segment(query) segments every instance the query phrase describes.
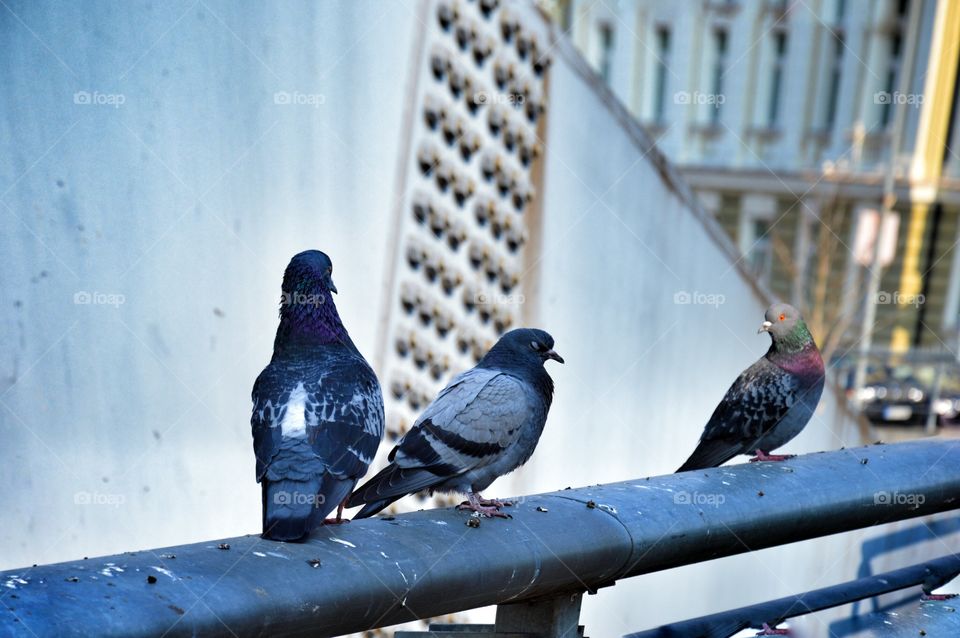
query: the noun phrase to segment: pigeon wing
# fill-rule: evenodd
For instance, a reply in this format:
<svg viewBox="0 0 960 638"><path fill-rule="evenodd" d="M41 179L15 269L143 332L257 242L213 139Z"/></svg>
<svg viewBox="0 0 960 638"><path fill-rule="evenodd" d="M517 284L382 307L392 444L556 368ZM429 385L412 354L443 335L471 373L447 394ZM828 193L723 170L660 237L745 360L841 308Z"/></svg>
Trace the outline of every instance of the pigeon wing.
<svg viewBox="0 0 960 638"><path fill-rule="evenodd" d="M393 452L391 460L402 468L426 467L444 476L456 475L485 466L497 460L506 448L517 441L523 428L534 420L544 411L532 390L516 377L496 370L474 368L458 377L429 405L415 425Z"/></svg>
<svg viewBox="0 0 960 638"><path fill-rule="evenodd" d="M537 418L538 411L546 411L536 400L535 394L518 379L508 374L490 369L474 368L458 376L439 394L390 454L390 464L351 495L348 507L367 504L357 517L370 516L403 496L439 485L451 478L492 463L500 457L506 448L517 441L524 426Z"/></svg>
<svg viewBox="0 0 960 638"><path fill-rule="evenodd" d="M706 426L697 448L688 460L678 471L715 467L740 454L752 451L753 445L781 421L798 399L800 391L799 379L769 362L765 356L743 372L731 386L716 408Z"/></svg>
<svg viewBox="0 0 960 638"><path fill-rule="evenodd" d="M299 478L298 474L308 474L325 471L339 478L358 478L364 474L375 453L383 434L384 424L383 402L379 384L374 374L365 361L349 356L332 358L306 366L293 367L272 363L258 377L253 390L254 409L251 419L257 464L257 480L261 480L268 471L280 478ZM305 463L305 459L277 454L285 446L282 431L285 417L303 421L305 437L314 458ZM288 412L303 409L302 416Z"/></svg>

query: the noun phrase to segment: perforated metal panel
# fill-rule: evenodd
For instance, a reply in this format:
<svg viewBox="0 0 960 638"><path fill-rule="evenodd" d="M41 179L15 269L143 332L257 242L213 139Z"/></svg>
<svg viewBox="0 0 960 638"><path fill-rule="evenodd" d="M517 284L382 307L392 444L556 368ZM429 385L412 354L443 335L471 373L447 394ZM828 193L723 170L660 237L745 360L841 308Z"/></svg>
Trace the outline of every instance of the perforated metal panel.
<svg viewBox="0 0 960 638"><path fill-rule="evenodd" d="M474 366L501 334L520 324L520 307L524 302L523 252L530 235L526 216L537 194L531 175L544 150L536 134L538 120L545 114L544 78L549 66L545 33L535 32L544 22L524 19L535 7L490 0L438 0L427 2L420 63L413 100L409 150L399 214L397 254L381 369L387 412L387 441L390 445L406 432L420 413L455 374Z"/></svg>

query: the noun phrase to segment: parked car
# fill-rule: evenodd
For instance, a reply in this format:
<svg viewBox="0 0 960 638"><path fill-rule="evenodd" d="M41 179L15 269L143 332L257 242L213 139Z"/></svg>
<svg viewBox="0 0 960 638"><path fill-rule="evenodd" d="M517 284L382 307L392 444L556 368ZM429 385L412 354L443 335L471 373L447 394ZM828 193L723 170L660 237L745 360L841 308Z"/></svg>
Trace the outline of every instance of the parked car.
<svg viewBox="0 0 960 638"><path fill-rule="evenodd" d="M930 390L913 376L898 379L891 379L865 386L860 393L864 414L873 423L879 425L925 425L931 409L936 413L938 421L941 425L960 423L960 396L942 391L939 399L933 402Z"/></svg>

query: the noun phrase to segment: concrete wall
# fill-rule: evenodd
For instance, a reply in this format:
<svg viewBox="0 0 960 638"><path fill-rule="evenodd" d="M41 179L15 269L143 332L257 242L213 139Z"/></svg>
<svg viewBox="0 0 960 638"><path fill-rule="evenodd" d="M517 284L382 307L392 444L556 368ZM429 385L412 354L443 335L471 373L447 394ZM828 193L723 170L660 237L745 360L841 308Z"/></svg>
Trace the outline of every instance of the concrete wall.
<svg viewBox="0 0 960 638"><path fill-rule="evenodd" d="M404 90L415 25L414 2L369 3L286 3L282 12L251 2L9 3L0 13L4 54L0 60L0 213L3 217L0 373L0 511L0 569L255 531L259 525L259 488L254 481L249 425L249 395L253 380L270 358L283 269L292 254L309 247L324 248L334 260L338 307L357 344L372 359L388 238L382 226L393 205Z"/></svg>

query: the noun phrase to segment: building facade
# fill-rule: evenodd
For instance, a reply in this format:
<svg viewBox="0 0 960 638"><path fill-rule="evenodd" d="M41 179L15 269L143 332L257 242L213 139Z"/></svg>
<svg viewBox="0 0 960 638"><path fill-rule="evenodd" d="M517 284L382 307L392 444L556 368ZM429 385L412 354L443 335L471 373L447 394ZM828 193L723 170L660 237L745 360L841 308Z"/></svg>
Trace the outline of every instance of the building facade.
<svg viewBox="0 0 960 638"><path fill-rule="evenodd" d="M949 0L724 0L682 3L665 0L562 0L542 3L617 96L648 129L728 233L750 268L777 296L804 308L821 340L843 352L860 339L860 313L867 303L877 300L876 345L899 352L915 346L956 349L960 295L960 226L960 154L954 151L958 127L956 91L960 6ZM865 237L869 248L870 224L886 200L899 215L894 252L884 266L878 294L866 298L869 258L861 254ZM884 184L888 167L894 175L888 196Z"/></svg>

